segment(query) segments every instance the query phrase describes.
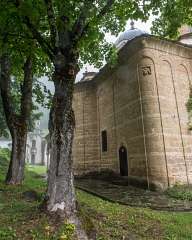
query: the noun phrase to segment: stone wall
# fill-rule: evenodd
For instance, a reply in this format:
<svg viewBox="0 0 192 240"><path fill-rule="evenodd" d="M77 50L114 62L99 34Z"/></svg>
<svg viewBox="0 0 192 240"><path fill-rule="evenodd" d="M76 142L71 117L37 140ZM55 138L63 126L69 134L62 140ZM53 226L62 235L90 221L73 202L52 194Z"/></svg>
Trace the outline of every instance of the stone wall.
<svg viewBox="0 0 192 240"><path fill-rule="evenodd" d="M98 171L100 167L98 145L99 140L97 126L98 128L97 113L97 107L96 90L95 85L88 82L82 82L77 84L76 85L74 94L73 105L75 116L76 121L75 134L73 144L73 153L74 169L75 175L80 174L84 174L90 171Z"/></svg>
<svg viewBox="0 0 192 240"><path fill-rule="evenodd" d="M119 53L118 65L113 69L107 66L92 80L76 84L74 96L74 107L76 119L76 126L73 150L74 166L76 174L82 174L91 171L98 171L106 169L111 169L119 174L119 148L122 146L126 147L128 155L128 176L137 179L142 179L149 185L153 183L161 188L165 188L178 182L183 183L192 183L192 136L188 128L188 116L186 105L189 95L191 80L191 69L192 65L190 54L191 49L185 46L151 37L139 37L127 44ZM102 152L101 141L101 131L106 129L107 133L108 147L107 152Z"/></svg>
<svg viewBox="0 0 192 240"><path fill-rule="evenodd" d="M145 90L141 92L144 96L143 101L143 107L149 108L144 115L144 123L147 137L146 138L147 157L149 164L149 181L155 182L163 187L177 183L191 183L192 138L191 133L188 127L188 115L186 107L186 104L189 98L190 88L190 77L189 73L191 68L191 61L189 57L189 52L186 52L186 47L182 46L178 46L174 44L161 45L157 45L152 49L148 48L142 51L142 56L146 56L141 61L143 62L140 67L142 69L142 65L146 67L150 66L152 73L144 76L140 75L141 81L149 91L149 85L154 86L153 90L145 95ZM148 103L144 101L145 96L149 99ZM161 49L157 49L157 47L162 47Z"/></svg>

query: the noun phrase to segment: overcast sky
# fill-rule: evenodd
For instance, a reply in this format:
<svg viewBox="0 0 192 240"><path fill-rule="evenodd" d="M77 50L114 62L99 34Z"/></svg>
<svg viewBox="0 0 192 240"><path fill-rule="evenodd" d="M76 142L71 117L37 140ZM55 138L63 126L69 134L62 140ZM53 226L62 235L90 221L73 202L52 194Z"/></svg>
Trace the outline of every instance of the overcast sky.
<svg viewBox="0 0 192 240"><path fill-rule="evenodd" d="M135 28L137 28L145 31L149 33L150 33L150 30L152 23L153 18L152 17L145 23L144 23L140 21L135 21L135 25L134 23ZM99 70L97 69L96 69L92 66L88 64L86 64L81 70L78 74L76 78L76 81L78 81L82 78L83 74L86 70L87 68L87 71L93 71L97 72ZM114 43L115 42L117 38L116 37L109 34L106 34L106 38L108 42ZM125 31L130 29L130 21L128 21L125 28Z"/></svg>

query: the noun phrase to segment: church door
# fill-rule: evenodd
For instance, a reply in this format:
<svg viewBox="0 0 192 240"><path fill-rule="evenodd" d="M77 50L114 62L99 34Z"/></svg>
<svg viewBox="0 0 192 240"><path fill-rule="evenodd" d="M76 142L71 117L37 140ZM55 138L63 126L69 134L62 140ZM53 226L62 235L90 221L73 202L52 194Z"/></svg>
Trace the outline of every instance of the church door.
<svg viewBox="0 0 192 240"><path fill-rule="evenodd" d="M121 176L128 176L128 168L127 155L127 151L125 147L123 145L121 148L120 146L119 153L120 168L120 172Z"/></svg>

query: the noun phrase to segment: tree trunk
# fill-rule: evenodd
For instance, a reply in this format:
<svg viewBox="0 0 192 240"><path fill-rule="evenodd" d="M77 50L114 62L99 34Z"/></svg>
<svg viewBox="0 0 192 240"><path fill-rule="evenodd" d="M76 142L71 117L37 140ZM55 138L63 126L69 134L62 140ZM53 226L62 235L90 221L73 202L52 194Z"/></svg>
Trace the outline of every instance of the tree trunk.
<svg viewBox="0 0 192 240"><path fill-rule="evenodd" d="M24 178L25 157L26 150L27 134L27 129L26 127L22 128L18 126L11 130L12 139L12 143L11 160L9 166L9 167L6 178L6 183L9 184L15 185L22 184L22 182Z"/></svg>
<svg viewBox="0 0 192 240"><path fill-rule="evenodd" d="M56 212L67 217L73 215L76 209L75 202L75 198L73 178L72 167L72 157L71 157L74 128L75 121L74 120L74 114L72 108L72 100L74 79L73 81L65 79L56 72L54 76L55 89L55 93L53 99L53 103L52 108L50 112L49 128L50 134L50 161L48 181L48 189L47 194L48 198L47 205L47 210L51 212ZM57 81L58 78L62 80L61 81Z"/></svg>
<svg viewBox="0 0 192 240"><path fill-rule="evenodd" d="M53 98L49 121L50 147L50 162L48 174L48 181L47 196L44 206L49 213L62 217L75 225L75 235L77 240L88 240L87 236L76 214L76 204L73 173L72 152L72 145L74 133L75 121L74 113L72 107L73 92L76 73L77 73L77 66L76 59L73 54L71 55L64 53L70 58L66 59L62 53L58 53L54 62L55 70L53 76L53 80L55 87L55 92Z"/></svg>

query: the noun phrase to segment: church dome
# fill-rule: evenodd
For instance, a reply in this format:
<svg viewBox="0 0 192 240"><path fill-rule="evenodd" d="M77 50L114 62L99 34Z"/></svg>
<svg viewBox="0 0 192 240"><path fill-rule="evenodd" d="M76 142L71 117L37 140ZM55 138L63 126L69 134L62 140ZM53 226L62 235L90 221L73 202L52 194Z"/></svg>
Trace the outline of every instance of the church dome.
<svg viewBox="0 0 192 240"><path fill-rule="evenodd" d="M179 30L180 35L178 41L182 43L187 45L192 46L192 27L187 25L182 25L180 29Z"/></svg>
<svg viewBox="0 0 192 240"><path fill-rule="evenodd" d="M127 30L121 34L120 35L116 41L115 44L117 48L117 49L121 49L127 42L135 38L136 37L144 35L149 35L148 33L142 30L138 29L134 27L134 23L132 21L131 24L131 29Z"/></svg>

